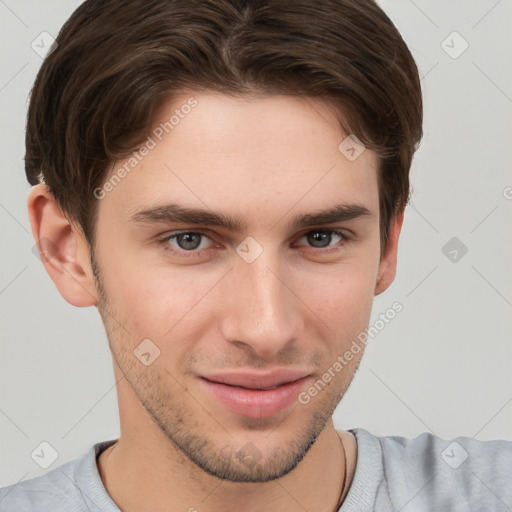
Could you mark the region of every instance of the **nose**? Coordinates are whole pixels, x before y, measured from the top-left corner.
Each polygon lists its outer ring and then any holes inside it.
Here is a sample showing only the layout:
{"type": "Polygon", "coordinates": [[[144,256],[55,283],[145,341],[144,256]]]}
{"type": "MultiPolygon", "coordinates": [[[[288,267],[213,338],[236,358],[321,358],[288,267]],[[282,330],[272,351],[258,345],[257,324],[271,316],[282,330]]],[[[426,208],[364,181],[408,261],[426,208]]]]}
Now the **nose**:
{"type": "Polygon", "coordinates": [[[265,359],[275,359],[278,354],[299,338],[303,327],[303,320],[300,313],[301,300],[294,293],[294,281],[292,273],[285,263],[280,262],[280,255],[266,248],[255,261],[248,263],[241,258],[236,259],[234,268],[229,272],[222,292],[224,296],[221,323],[221,329],[225,339],[240,346],[246,346],[256,355],[265,359]]]}

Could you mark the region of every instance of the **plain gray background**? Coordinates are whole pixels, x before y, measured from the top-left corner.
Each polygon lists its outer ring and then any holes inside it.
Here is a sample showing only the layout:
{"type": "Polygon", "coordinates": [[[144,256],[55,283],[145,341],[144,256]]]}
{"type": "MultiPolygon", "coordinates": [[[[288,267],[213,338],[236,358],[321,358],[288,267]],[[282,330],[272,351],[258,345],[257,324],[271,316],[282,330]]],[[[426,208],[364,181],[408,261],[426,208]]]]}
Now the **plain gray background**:
{"type": "MultiPolygon", "coordinates": [[[[413,436],[427,430],[447,439],[461,435],[483,439],[512,439],[512,348],[510,337],[512,326],[512,171],[512,81],[511,0],[485,0],[438,2],[431,0],[381,0],[381,5],[401,32],[416,59],[422,76],[425,106],[424,138],[412,168],[413,196],[406,213],[399,250],[398,274],[390,289],[375,299],[371,323],[397,300],[404,308],[368,345],[365,357],[350,389],[334,415],[337,428],[364,427],[377,435],[413,436]]],[[[111,359],[103,326],[95,308],[81,309],[65,303],[32,250],[34,245],[25,205],[29,187],[24,175],[24,126],[29,91],[42,60],[30,45],[43,31],[56,36],[61,26],[80,2],[67,0],[28,1],[0,0],[2,69],[0,82],[1,148],[0,226],[2,235],[0,275],[1,346],[0,369],[0,487],[45,473],[31,458],[31,453],[43,441],[49,442],[59,453],[50,470],[83,454],[94,442],[119,437],[119,419],[111,359]]]]}

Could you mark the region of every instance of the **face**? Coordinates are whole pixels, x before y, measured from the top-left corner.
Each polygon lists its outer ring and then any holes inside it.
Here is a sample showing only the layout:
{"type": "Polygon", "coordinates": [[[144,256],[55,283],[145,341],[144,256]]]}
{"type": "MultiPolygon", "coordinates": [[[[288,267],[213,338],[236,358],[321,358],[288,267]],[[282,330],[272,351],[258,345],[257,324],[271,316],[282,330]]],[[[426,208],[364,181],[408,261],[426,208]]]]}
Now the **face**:
{"type": "MultiPolygon", "coordinates": [[[[237,99],[214,93],[190,93],[173,99],[162,111],[136,165],[130,166],[129,159],[115,164],[111,175],[125,175],[101,190],[98,211],[95,258],[99,288],[105,299],[99,306],[114,357],[140,403],[172,444],[206,472],[231,481],[265,481],[285,475],[297,465],[325,426],[350,383],[362,355],[363,349],[338,371],[332,371],[333,365],[368,324],[380,264],[377,159],[368,149],[352,162],[337,148],[347,135],[342,133],[332,109],[317,100],[278,96],[237,99]],[[314,394],[307,391],[331,369],[331,379],[314,394]],[[327,209],[338,217],[312,218],[327,209]],[[171,128],[160,127],[175,114],[171,128]],[[182,209],[204,211],[193,214],[182,209]]],[[[133,403],[120,403],[120,407],[137,409],[133,403]]]]}

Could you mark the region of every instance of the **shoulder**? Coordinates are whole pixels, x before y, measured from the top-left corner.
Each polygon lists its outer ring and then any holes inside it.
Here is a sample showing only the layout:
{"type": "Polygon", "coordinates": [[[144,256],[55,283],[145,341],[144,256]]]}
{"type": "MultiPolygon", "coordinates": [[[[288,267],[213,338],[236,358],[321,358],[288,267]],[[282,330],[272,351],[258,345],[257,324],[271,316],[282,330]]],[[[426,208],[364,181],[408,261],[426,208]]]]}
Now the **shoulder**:
{"type": "Polygon", "coordinates": [[[40,476],[32,478],[0,488],[0,512],[46,512],[50,510],[54,512],[89,512],[88,496],[90,495],[91,477],[97,473],[96,460],[96,455],[111,442],[107,441],[92,446],[80,457],[64,464],[40,476]]]}
{"type": "Polygon", "coordinates": [[[19,482],[0,489],[0,509],[2,512],[29,511],[36,512],[46,510],[63,511],[72,510],[72,506],[77,510],[83,510],[76,506],[76,489],[73,483],[75,480],[75,471],[78,460],[67,463],[40,476],[19,482]]]}
{"type": "Polygon", "coordinates": [[[382,468],[382,491],[386,493],[391,504],[399,509],[430,510],[434,507],[442,507],[446,510],[501,510],[505,507],[512,507],[512,486],[510,482],[512,471],[512,441],[502,440],[483,441],[461,436],[451,439],[444,439],[429,433],[423,433],[411,439],[399,436],[377,437],[362,429],[353,429],[358,440],[366,439],[366,446],[370,446],[369,438],[375,447],[378,442],[382,468]]]}

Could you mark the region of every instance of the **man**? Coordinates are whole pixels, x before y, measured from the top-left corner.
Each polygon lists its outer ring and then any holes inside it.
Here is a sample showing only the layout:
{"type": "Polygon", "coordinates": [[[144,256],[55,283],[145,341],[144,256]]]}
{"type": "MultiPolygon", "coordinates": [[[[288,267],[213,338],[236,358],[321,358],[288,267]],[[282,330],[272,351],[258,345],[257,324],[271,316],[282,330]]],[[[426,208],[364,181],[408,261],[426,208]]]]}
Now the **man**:
{"type": "Polygon", "coordinates": [[[398,242],[409,191],[409,168],[422,134],[422,100],[417,67],[401,36],[382,10],[372,0],[270,1],[87,0],[68,20],[40,71],[32,91],[27,126],[26,173],[32,187],[28,203],[31,224],[46,269],[65,300],[78,307],[96,306],[104,323],[114,363],[121,423],[121,438],[96,444],[82,457],[40,477],[0,489],[1,511],[229,511],[504,510],[512,505],[509,475],[512,464],[512,442],[459,439],[450,444],[428,433],[411,440],[397,437],[378,438],[361,428],[337,433],[331,415],[347,390],[361,360],[374,295],[384,292],[394,280],[398,242]],[[460,466],[450,467],[440,455],[447,447],[460,466]]]}

